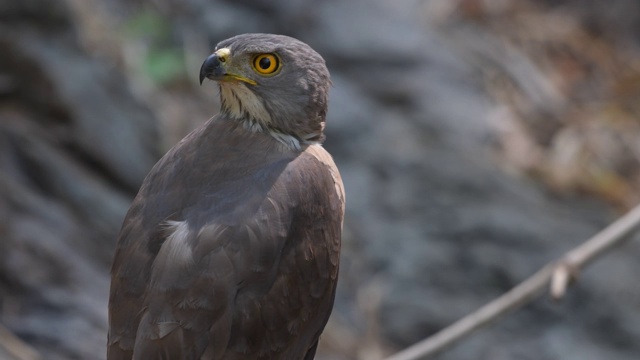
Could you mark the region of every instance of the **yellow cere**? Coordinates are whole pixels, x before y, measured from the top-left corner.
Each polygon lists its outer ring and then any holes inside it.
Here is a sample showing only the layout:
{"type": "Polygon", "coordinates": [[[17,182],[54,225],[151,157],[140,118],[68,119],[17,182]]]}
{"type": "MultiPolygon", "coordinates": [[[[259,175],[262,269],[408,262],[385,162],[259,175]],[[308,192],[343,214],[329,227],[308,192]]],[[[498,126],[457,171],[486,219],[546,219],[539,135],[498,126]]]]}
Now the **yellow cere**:
{"type": "Polygon", "coordinates": [[[224,48],[217,50],[215,53],[218,58],[220,62],[226,62],[226,61],[230,55],[230,49],[226,48],[224,48]]]}

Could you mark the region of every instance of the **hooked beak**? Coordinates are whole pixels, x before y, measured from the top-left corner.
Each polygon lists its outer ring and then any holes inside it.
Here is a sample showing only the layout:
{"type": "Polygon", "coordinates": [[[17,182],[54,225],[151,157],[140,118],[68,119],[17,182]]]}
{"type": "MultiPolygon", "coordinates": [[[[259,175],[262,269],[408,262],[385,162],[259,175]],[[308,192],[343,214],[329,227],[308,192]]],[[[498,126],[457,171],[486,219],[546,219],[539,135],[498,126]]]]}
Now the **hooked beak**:
{"type": "Polygon", "coordinates": [[[230,73],[226,69],[230,55],[229,49],[225,48],[218,50],[209,56],[203,63],[200,70],[199,79],[201,85],[205,78],[216,81],[241,81],[253,85],[257,84],[254,80],[238,75],[230,73]]]}

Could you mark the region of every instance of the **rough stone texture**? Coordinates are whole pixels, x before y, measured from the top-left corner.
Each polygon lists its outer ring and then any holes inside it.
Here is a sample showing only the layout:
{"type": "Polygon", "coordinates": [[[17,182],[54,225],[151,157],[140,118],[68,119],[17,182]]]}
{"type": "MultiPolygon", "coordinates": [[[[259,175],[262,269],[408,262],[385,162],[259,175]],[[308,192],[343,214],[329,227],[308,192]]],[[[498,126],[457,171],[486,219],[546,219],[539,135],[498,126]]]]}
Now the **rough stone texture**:
{"type": "Polygon", "coordinates": [[[77,34],[67,7],[62,2],[24,1],[2,1],[0,5],[0,84],[0,239],[0,284],[2,324],[38,349],[45,359],[88,359],[104,357],[109,264],[113,251],[113,238],[131,199],[144,176],[161,153],[157,150],[157,125],[152,113],[133,99],[122,75],[91,57],[77,42],[77,34]]]}
{"type": "MultiPolygon", "coordinates": [[[[430,1],[428,7],[412,1],[283,1],[207,1],[203,0],[142,2],[77,0],[65,2],[0,0],[0,265],[0,322],[49,359],[103,359],[105,355],[108,270],[116,233],[130,201],[145,174],[164,149],[217,110],[214,87],[195,88],[199,63],[219,40],[238,33],[254,31],[283,33],[303,39],[325,56],[333,77],[326,145],[343,173],[348,201],[339,292],[333,317],[324,335],[318,359],[377,359],[423,338],[491,300],[610,222],[616,215],[606,204],[577,194],[554,192],[522,173],[514,172],[495,151],[496,128],[491,121],[504,109],[492,99],[483,82],[484,62],[472,57],[497,41],[460,18],[456,29],[438,24],[435,11],[449,12],[448,1],[430,1]],[[159,84],[140,74],[141,58],[159,46],[183,51],[186,70],[167,83],[159,84]],[[143,32],[124,35],[139,14],[150,14],[165,23],[160,41],[143,32]]],[[[543,298],[436,358],[441,359],[577,359],[636,360],[640,353],[640,289],[637,285],[639,244],[631,243],[587,270],[564,302],[553,303],[543,298]]],[[[619,31],[628,36],[637,31],[640,18],[627,12],[619,31]]],[[[618,0],[610,12],[584,11],[604,23],[629,1],[618,0]]],[[[528,63],[518,57],[510,66],[524,66],[528,63]]],[[[474,1],[460,1],[461,6],[472,6],[474,1]]]]}

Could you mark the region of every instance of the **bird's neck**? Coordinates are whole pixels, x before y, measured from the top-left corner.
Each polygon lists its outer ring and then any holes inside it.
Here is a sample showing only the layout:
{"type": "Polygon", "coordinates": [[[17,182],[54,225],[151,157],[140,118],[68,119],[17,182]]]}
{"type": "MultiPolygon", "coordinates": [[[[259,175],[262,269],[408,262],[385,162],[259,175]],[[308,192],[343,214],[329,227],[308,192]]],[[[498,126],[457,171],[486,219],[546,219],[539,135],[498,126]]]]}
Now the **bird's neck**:
{"type": "Polygon", "coordinates": [[[305,146],[317,142],[306,139],[300,139],[294,135],[282,131],[278,129],[270,114],[267,110],[262,100],[254,93],[243,85],[230,83],[228,84],[220,83],[221,111],[223,113],[233,120],[241,122],[246,129],[252,132],[263,132],[270,135],[281,144],[292,150],[300,151],[305,146]]]}
{"type": "Polygon", "coordinates": [[[222,111],[226,113],[232,118],[240,120],[250,119],[252,123],[252,129],[258,131],[270,127],[272,123],[272,119],[263,102],[257,95],[243,85],[232,83],[220,83],[220,94],[222,111]]]}

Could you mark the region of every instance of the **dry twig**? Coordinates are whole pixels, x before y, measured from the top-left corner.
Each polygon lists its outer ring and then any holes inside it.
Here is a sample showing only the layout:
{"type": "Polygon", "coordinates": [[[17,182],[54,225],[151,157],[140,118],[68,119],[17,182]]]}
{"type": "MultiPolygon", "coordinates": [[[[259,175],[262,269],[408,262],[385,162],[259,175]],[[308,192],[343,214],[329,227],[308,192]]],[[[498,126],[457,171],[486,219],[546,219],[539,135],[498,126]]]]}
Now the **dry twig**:
{"type": "Polygon", "coordinates": [[[556,298],[561,298],[571,280],[575,279],[580,270],[599,256],[603,255],[608,250],[624,241],[628,235],[640,226],[640,204],[628,213],[579,246],[570,251],[559,260],[548,264],[533,275],[503,295],[430,337],[386,359],[389,360],[414,360],[427,358],[443,350],[471,334],[475,330],[495,322],[502,317],[528,303],[541,293],[551,284],[551,293],[556,298]]]}
{"type": "Polygon", "coordinates": [[[30,346],[22,341],[2,325],[0,325],[0,355],[5,354],[4,356],[9,356],[13,359],[18,360],[40,360],[41,358],[40,354],[30,346]]]}

